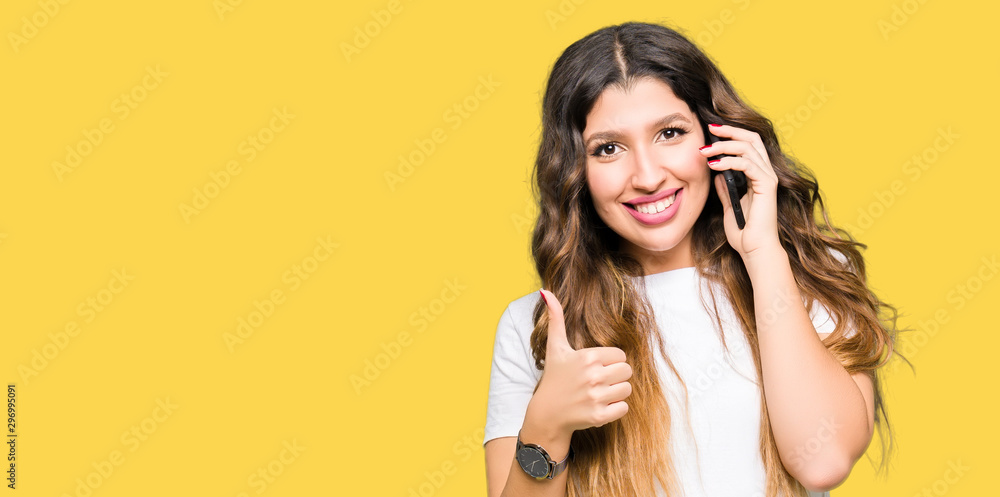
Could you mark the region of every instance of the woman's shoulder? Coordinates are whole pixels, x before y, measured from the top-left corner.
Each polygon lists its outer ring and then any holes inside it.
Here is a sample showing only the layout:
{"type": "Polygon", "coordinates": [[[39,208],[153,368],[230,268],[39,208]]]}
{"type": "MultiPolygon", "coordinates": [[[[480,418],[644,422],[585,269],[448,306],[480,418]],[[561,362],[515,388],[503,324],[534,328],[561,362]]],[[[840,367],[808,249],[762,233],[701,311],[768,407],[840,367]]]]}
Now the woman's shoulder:
{"type": "Polygon", "coordinates": [[[529,327],[528,334],[533,326],[533,315],[534,309],[540,299],[540,294],[537,290],[521,296],[509,302],[505,309],[501,320],[508,317],[513,325],[518,328],[522,328],[526,325],[529,327]]]}
{"type": "Polygon", "coordinates": [[[536,368],[532,358],[531,343],[531,335],[534,329],[533,314],[534,306],[541,300],[538,290],[515,299],[508,304],[501,314],[496,331],[493,355],[495,373],[508,379],[515,378],[522,382],[527,383],[537,382],[541,372],[536,368]]]}

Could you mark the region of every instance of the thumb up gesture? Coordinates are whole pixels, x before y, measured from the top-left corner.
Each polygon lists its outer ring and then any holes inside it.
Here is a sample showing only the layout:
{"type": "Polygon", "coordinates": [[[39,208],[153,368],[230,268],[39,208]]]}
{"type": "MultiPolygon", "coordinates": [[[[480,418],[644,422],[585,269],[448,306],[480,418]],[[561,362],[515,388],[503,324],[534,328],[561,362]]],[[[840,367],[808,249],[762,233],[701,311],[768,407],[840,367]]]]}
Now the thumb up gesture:
{"type": "Polygon", "coordinates": [[[615,347],[598,347],[575,350],[568,341],[561,304],[551,292],[540,290],[541,294],[546,303],[549,321],[543,374],[529,405],[529,409],[536,409],[545,413],[545,417],[566,433],[571,435],[573,431],[603,425],[622,417],[629,411],[625,399],[633,392],[629,381],[633,370],[627,362],[624,351],[615,347]]]}

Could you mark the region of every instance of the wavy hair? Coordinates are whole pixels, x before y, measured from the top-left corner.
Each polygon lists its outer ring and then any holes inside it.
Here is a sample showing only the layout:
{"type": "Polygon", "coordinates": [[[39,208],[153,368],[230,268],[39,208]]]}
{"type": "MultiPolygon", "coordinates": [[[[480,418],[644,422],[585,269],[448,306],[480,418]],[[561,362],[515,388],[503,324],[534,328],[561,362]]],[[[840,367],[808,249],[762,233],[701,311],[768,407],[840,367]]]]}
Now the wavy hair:
{"type": "MultiPolygon", "coordinates": [[[[612,346],[623,349],[633,369],[629,412],[622,418],[602,426],[574,432],[571,441],[575,457],[566,489],[570,496],[599,495],[634,496],[652,495],[658,483],[669,495],[676,495],[677,482],[668,448],[670,410],[655,368],[654,353],[657,348],[675,375],[676,370],[666,353],[649,302],[627,275],[642,283],[643,269],[640,262],[619,250],[620,237],[597,215],[587,186],[585,149],[582,136],[587,116],[597,98],[610,86],[627,88],[639,78],[650,77],[665,82],[702,122],[726,123],[759,133],[778,179],[777,201],[779,237],[803,296],[826,306],[836,321],[836,329],[823,343],[849,373],[866,372],[875,385],[875,422],[882,441],[882,469],[893,445],[881,388],[880,369],[893,354],[898,330],[896,308],[880,300],[868,287],[862,251],[866,246],[831,224],[814,175],[781,150],[772,123],[745,103],[717,67],[700,49],[675,30],[656,24],[630,22],[601,29],[573,43],[562,53],[551,70],[543,99],[542,134],[531,184],[540,210],[531,241],[532,256],[543,286],[555,294],[564,307],[567,336],[574,348],[612,346]],[[844,337],[848,328],[856,331],[852,337],[844,337]]],[[[720,201],[712,187],[705,206],[693,228],[692,254],[699,275],[719,285],[732,305],[751,350],[759,379],[761,374],[751,282],[740,256],[726,241],[720,201]]],[[[806,489],[787,472],[779,457],[761,388],[760,450],[766,473],[767,495],[805,496],[806,489]]],[[[541,300],[533,312],[532,352],[537,368],[544,368],[548,320],[541,300]]]]}

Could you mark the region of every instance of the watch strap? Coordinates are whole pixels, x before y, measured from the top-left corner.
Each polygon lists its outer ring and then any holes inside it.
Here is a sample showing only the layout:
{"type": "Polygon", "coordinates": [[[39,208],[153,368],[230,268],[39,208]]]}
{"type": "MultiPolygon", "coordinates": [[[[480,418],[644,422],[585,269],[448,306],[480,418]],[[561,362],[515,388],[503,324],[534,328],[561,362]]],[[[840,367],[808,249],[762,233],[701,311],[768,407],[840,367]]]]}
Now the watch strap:
{"type": "Polygon", "coordinates": [[[571,445],[565,458],[561,461],[557,463],[553,461],[551,457],[546,450],[537,444],[523,443],[520,438],[520,433],[518,433],[517,442],[515,450],[515,454],[525,447],[530,447],[539,451],[545,458],[550,468],[547,474],[543,477],[536,479],[553,479],[567,469],[569,461],[573,454],[572,446],[571,445]]]}

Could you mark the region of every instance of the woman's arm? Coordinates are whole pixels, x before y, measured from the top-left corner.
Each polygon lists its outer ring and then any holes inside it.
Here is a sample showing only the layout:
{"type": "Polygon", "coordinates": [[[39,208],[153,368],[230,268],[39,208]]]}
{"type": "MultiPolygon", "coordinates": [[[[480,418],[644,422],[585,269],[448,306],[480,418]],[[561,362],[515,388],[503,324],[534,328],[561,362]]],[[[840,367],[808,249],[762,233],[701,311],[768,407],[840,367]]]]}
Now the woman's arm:
{"type": "MultiPolygon", "coordinates": [[[[541,289],[541,295],[546,301],[548,321],[544,370],[535,390],[527,404],[520,432],[522,442],[540,445],[554,461],[563,461],[569,452],[572,434],[577,430],[603,425],[621,418],[629,411],[625,399],[633,392],[629,381],[633,368],[627,363],[624,351],[615,347],[595,347],[576,350],[568,343],[562,306],[553,293],[541,289]]],[[[565,495],[568,473],[574,470],[572,460],[565,470],[551,480],[536,480],[525,473],[514,458],[516,437],[497,437],[486,443],[486,460],[489,497],[511,497],[530,496],[561,497],[565,495]]]]}
{"type": "Polygon", "coordinates": [[[854,464],[864,453],[871,440],[874,422],[873,383],[867,373],[849,374],[823,344],[808,315],[792,272],[787,255],[779,245],[755,251],[744,259],[752,284],[765,398],[772,429],[783,464],[791,475],[811,491],[824,491],[836,487],[845,480],[854,464]]]}
{"type": "Polygon", "coordinates": [[[766,147],[757,133],[733,126],[709,125],[710,133],[731,140],[718,142],[700,150],[706,157],[724,153],[723,158],[707,163],[714,170],[730,169],[744,172],[750,184],[749,192],[740,200],[743,211],[748,214],[745,229],[739,229],[733,216],[731,203],[722,174],[715,177],[716,191],[723,205],[724,228],[730,245],[740,254],[752,283],[764,395],[769,418],[781,460],[788,472],[809,490],[823,491],[836,487],[847,477],[854,464],[863,454],[871,439],[874,416],[872,382],[864,373],[852,377],[822,343],[806,311],[786,253],[779,242],[777,215],[778,178],[769,160],[766,147]]]}
{"type": "MultiPolygon", "coordinates": [[[[517,437],[502,437],[488,441],[485,446],[487,474],[488,497],[518,497],[522,496],[553,497],[565,497],[568,473],[573,470],[572,464],[551,480],[536,480],[526,474],[520,467],[514,457],[517,437]]],[[[562,435],[555,433],[546,433],[535,420],[535,415],[530,408],[521,431],[522,443],[534,443],[545,448],[554,461],[561,461],[568,454],[571,435],[562,435]]]]}

